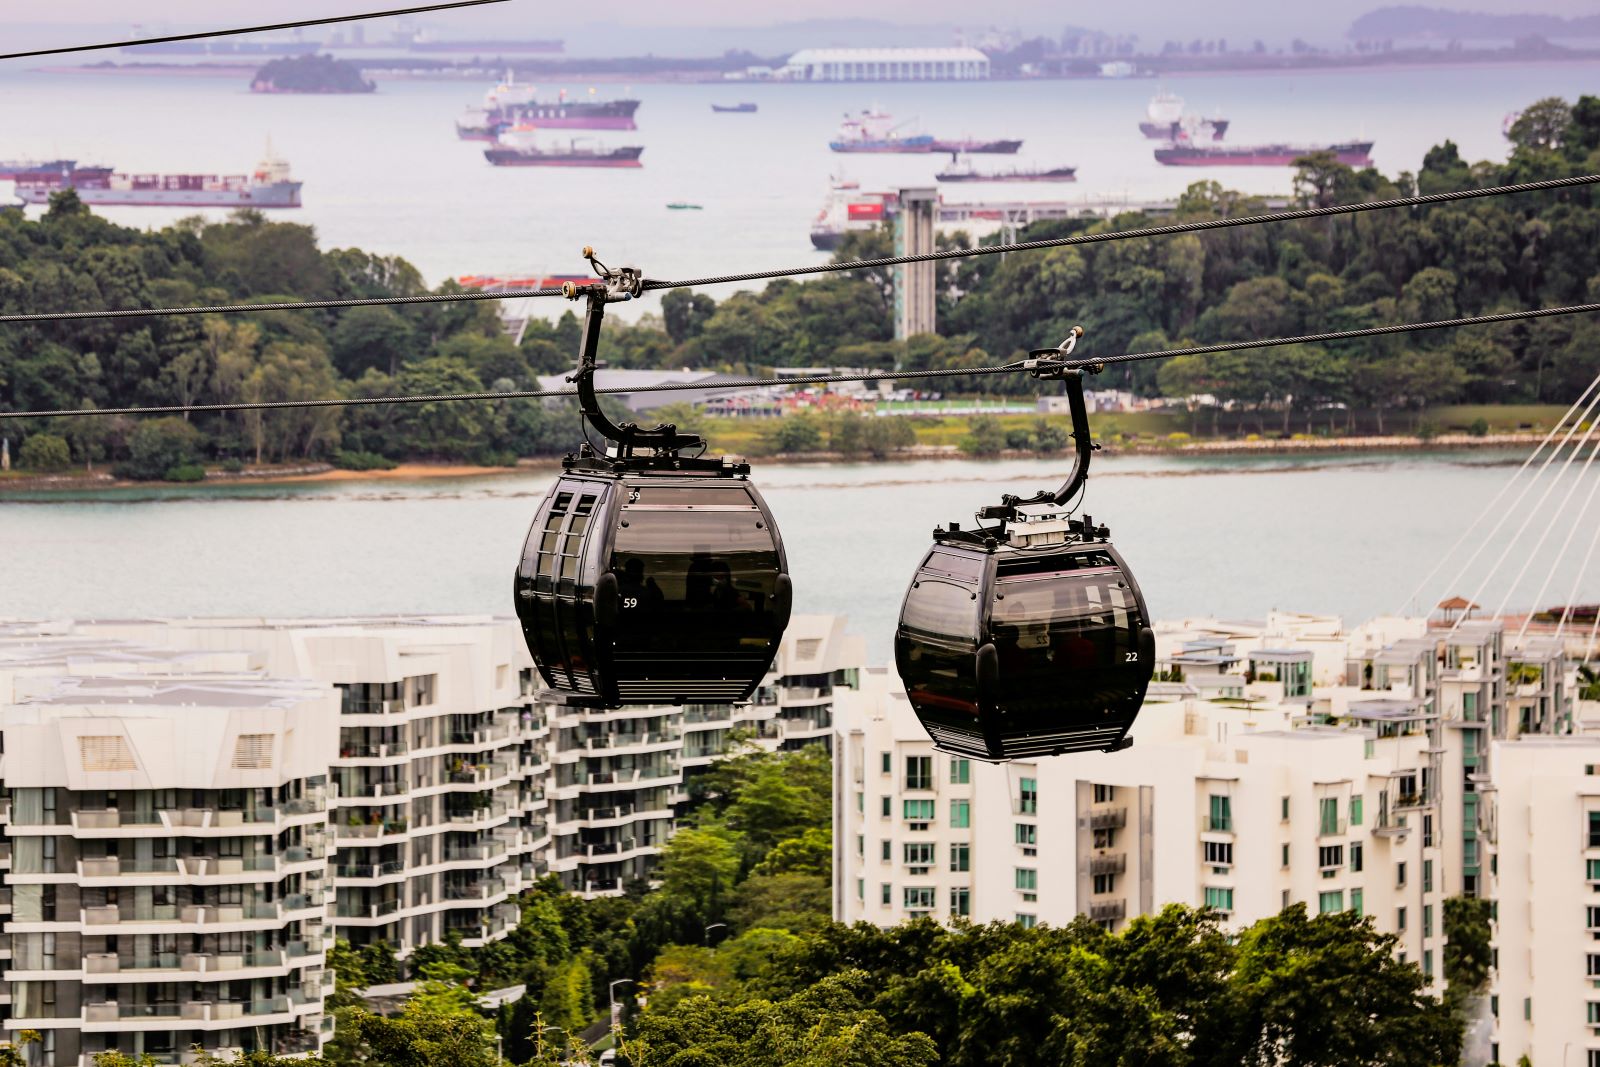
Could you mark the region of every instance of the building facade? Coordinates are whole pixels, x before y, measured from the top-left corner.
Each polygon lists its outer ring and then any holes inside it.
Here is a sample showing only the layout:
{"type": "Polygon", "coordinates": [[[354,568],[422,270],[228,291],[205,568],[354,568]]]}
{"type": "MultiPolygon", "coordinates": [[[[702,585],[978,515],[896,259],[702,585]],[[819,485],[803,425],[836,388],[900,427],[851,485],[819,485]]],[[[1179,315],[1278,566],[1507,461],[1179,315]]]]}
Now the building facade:
{"type": "Polygon", "coordinates": [[[972,48],[829,48],[802,50],[793,54],[776,72],[777,78],[804,81],[890,81],[977,80],[989,78],[990,64],[987,54],[972,48]]]}

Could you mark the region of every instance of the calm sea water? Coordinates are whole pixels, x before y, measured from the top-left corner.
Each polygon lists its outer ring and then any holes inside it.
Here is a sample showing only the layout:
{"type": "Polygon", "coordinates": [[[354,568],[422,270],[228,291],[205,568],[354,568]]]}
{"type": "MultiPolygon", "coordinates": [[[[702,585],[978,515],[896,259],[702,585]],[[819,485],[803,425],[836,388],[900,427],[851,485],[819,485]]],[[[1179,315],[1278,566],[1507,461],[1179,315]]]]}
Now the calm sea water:
{"type": "MultiPolygon", "coordinates": [[[[305,182],[303,209],[280,214],[316,226],[326,244],[403,255],[433,283],[459,274],[581,271],[580,248],[592,243],[607,261],[632,261],[655,277],[678,277],[815,262],[807,234],[833,172],[842,170],[869,190],[930,183],[944,156],[834,156],[826,146],[843,112],[875,105],[944,137],[1023,137],[1018,165],[1076,165],[1076,185],[987,186],[946,191],[950,200],[1173,197],[1191,182],[1210,178],[1259,194],[1289,192],[1289,171],[1275,168],[1168,168],[1157,165],[1136,127],[1158,85],[1152,80],[830,85],[654,84],[597,86],[601,94],[641,98],[638,132],[594,134],[608,143],[645,146],[641,171],[491,167],[478,144],[455,141],[452,120],[487,87],[474,82],[385,81],[371,96],[252,96],[239,79],[31,74],[10,63],[0,68],[0,158],[65,156],[143,172],[243,173],[253,167],[269,137],[305,182]],[[757,114],[712,114],[710,102],[756,101],[757,114]],[[703,204],[701,212],[667,211],[674,200],[703,204]]],[[[1375,139],[1374,160],[1386,173],[1417,169],[1427,148],[1449,136],[1469,159],[1504,158],[1501,123],[1506,113],[1547,95],[1575,96],[1595,88],[1600,62],[1181,77],[1167,82],[1196,110],[1228,116],[1236,143],[1375,139]]],[[[107,213],[128,224],[162,226],[183,212],[157,208],[119,208],[107,213]]],[[[588,85],[540,87],[586,93],[588,85]]]]}
{"type": "MultiPolygon", "coordinates": [[[[469,480],[102,492],[66,501],[0,503],[0,617],[259,614],[316,615],[371,612],[510,612],[510,577],[529,523],[551,475],[517,473],[469,480]]],[[[1204,615],[1250,619],[1274,608],[1339,613],[1352,621],[1395,610],[1508,479],[1522,455],[1478,454],[1304,459],[1113,457],[1097,460],[1084,509],[1109,526],[1159,619],[1204,615]]],[[[786,540],[799,611],[847,614],[878,662],[887,662],[901,595],[936,523],[963,521],[1002,492],[1030,492],[1058,483],[1063,463],[930,461],[918,463],[759,467],[757,476],[786,540]]],[[[1425,590],[1427,604],[1455,592],[1477,595],[1482,574],[1521,520],[1508,524],[1459,588],[1425,590]]],[[[1565,597],[1593,524],[1567,553],[1545,602],[1565,597]]],[[[1478,595],[1486,607],[1498,604],[1523,556],[1515,553],[1499,578],[1478,595]]],[[[1531,599],[1549,568],[1542,561],[1525,575],[1515,603],[1531,599]]],[[[1545,545],[1540,559],[1554,557],[1567,528],[1562,524],[1545,545]]],[[[1580,596],[1600,597],[1600,575],[1579,583],[1580,596]]],[[[1540,520],[1522,538],[1530,549],[1549,523],[1540,520]]]]}

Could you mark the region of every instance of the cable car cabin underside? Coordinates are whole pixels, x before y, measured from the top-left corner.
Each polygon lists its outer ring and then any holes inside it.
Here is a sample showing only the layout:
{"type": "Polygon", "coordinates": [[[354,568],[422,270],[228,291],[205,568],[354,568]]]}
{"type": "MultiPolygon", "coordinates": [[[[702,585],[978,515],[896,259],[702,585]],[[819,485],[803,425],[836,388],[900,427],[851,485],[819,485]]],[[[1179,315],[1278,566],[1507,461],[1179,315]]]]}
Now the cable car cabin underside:
{"type": "Polygon", "coordinates": [[[1094,539],[1034,547],[995,539],[991,534],[943,530],[920,567],[905,600],[895,646],[897,665],[914,710],[938,748],[978,759],[997,760],[1127,747],[1127,734],[1141,706],[1154,667],[1154,640],[1142,596],[1120,555],[1108,541],[1094,539]]]}
{"type": "Polygon", "coordinates": [[[744,465],[700,461],[691,471],[616,469],[604,460],[572,462],[544,500],[530,529],[515,581],[516,610],[544,683],[573,701],[604,706],[748,701],[772,663],[790,614],[791,593],[781,541],[762,497],[743,476],[744,465]]]}

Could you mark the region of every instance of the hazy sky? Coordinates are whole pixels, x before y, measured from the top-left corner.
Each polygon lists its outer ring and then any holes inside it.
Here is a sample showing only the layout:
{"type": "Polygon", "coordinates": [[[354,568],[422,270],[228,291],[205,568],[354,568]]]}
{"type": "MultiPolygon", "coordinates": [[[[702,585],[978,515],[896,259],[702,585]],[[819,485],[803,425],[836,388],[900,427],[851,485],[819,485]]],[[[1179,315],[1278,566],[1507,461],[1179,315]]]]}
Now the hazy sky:
{"type": "MultiPolygon", "coordinates": [[[[556,35],[594,28],[598,22],[639,30],[654,26],[758,27],[813,18],[864,18],[916,25],[939,24],[979,28],[989,25],[1057,35],[1069,23],[1116,33],[1136,32],[1146,44],[1171,38],[1224,37],[1234,40],[1286,41],[1297,36],[1316,41],[1335,41],[1355,17],[1394,0],[1321,0],[1317,4],[1276,0],[1161,0],[1108,5],[1056,0],[1005,0],[980,5],[970,0],[808,0],[803,4],[761,4],[743,0],[676,0],[664,5],[606,5],[604,9],[548,0],[510,0],[505,4],[423,17],[442,36],[493,34],[556,35]]],[[[129,30],[134,12],[147,29],[196,29],[214,25],[239,25],[403,6],[408,0],[277,0],[268,6],[253,0],[62,0],[46,5],[26,4],[23,0],[0,0],[0,42],[6,37],[6,24],[30,41],[45,33],[68,43],[72,29],[93,23],[120,36],[129,30]],[[19,9],[27,9],[29,26],[20,26],[19,9]],[[43,23],[64,24],[55,30],[43,23]]],[[[1432,0],[1435,6],[1504,13],[1529,11],[1570,16],[1600,12],[1597,0],[1432,0]]],[[[725,38],[718,34],[706,42],[720,46],[725,38]]],[[[618,36],[637,41],[633,32],[618,36]]]]}

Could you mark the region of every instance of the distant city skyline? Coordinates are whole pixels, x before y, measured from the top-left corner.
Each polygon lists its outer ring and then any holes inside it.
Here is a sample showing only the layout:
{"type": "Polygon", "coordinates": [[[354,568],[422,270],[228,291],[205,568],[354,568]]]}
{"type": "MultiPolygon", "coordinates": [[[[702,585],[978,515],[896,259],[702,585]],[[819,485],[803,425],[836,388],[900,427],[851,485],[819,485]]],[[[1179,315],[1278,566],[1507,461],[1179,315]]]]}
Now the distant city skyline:
{"type": "MultiPolygon", "coordinates": [[[[595,54],[638,50],[679,53],[692,48],[698,31],[705,31],[704,52],[721,52],[744,33],[756,49],[793,36],[794,47],[847,44],[851,27],[807,24],[856,19],[902,27],[921,44],[931,34],[947,38],[955,28],[1016,30],[1028,36],[1059,36],[1069,24],[1116,35],[1135,34],[1146,48],[1169,39],[1224,38],[1241,43],[1262,39],[1278,44],[1298,37],[1317,43],[1335,43],[1356,17],[1385,5],[1377,0],[1335,0],[1309,8],[1263,0],[1221,0],[1203,7],[1174,3],[1133,4],[1111,11],[1080,4],[1062,5],[1046,0],[1015,0],[997,7],[975,8],[965,0],[880,0],[867,6],[853,0],[811,0],[804,19],[758,16],[747,4],[733,0],[683,0],[673,6],[670,24],[652,9],[607,9],[599,22],[583,9],[554,11],[537,0],[513,0],[503,5],[420,16],[421,21],[440,36],[565,37],[574,53],[595,54]]],[[[283,0],[268,11],[240,0],[200,3],[196,0],[147,0],[138,7],[138,23],[147,32],[175,32],[301,18],[327,17],[332,11],[324,0],[283,0]]],[[[114,39],[131,31],[128,7],[114,0],[78,0],[50,8],[48,21],[13,23],[9,34],[34,47],[75,43],[85,28],[100,30],[95,39],[114,39]]],[[[1473,0],[1458,7],[1493,14],[1541,13],[1568,17],[1595,13],[1588,0],[1539,0],[1531,5],[1514,0],[1473,0]]],[[[338,10],[354,13],[382,8],[382,4],[349,2],[338,10]]],[[[388,20],[367,23],[381,33],[388,20]]]]}

